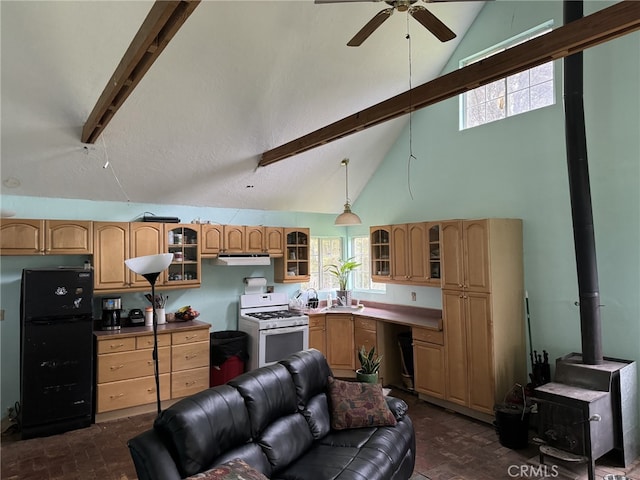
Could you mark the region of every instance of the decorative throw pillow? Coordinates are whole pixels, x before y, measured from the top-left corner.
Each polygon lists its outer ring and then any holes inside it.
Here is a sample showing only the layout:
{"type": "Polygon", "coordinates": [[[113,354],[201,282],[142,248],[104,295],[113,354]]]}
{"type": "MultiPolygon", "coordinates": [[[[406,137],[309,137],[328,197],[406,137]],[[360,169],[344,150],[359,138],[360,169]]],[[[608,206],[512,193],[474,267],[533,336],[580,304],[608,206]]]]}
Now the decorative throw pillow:
{"type": "Polygon", "coordinates": [[[397,421],[387,404],[383,394],[382,385],[339,380],[329,377],[328,382],[328,389],[331,413],[331,427],[336,430],[377,426],[391,426],[396,425],[397,421]]]}
{"type": "Polygon", "coordinates": [[[203,480],[269,480],[263,474],[249,466],[247,463],[240,459],[235,459],[228,462],[201,473],[188,477],[188,480],[194,479],[203,480]]]}

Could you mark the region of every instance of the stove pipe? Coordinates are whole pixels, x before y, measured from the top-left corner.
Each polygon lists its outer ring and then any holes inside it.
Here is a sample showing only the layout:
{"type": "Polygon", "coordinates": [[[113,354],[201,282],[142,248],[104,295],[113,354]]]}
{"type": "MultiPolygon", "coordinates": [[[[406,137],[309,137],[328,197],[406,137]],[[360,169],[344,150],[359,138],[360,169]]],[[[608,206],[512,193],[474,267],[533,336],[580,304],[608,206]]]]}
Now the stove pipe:
{"type": "MultiPolygon", "coordinates": [[[[587,154],[583,98],[583,63],[582,52],[565,57],[564,62],[565,139],[566,143],[569,186],[570,192],[579,296],[582,350],[583,363],[590,365],[597,365],[603,362],[598,278],[587,154]]],[[[583,17],[583,1],[564,0],[564,24],[583,17]]]]}

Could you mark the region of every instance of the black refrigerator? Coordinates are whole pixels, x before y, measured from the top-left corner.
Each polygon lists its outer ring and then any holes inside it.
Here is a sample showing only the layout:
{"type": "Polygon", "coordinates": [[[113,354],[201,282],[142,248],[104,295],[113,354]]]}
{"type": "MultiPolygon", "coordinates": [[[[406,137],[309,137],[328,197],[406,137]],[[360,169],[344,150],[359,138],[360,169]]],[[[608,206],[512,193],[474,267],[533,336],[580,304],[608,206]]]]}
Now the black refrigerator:
{"type": "Polygon", "coordinates": [[[23,439],[51,435],[88,426],[92,423],[93,375],[93,271],[80,268],[60,268],[51,269],[24,269],[22,273],[20,310],[21,314],[20,408],[19,415],[23,439]]]}

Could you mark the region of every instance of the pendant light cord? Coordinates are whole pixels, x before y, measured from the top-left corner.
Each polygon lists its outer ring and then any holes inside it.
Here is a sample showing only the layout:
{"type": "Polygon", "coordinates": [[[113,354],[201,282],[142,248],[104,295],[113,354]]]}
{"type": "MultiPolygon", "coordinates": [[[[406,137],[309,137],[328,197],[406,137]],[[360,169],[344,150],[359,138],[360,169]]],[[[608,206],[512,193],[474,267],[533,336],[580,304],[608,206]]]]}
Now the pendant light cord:
{"type": "Polygon", "coordinates": [[[407,163],[407,183],[409,194],[412,201],[414,199],[411,187],[411,161],[417,158],[413,155],[412,126],[412,119],[413,115],[412,104],[412,53],[411,38],[409,30],[410,26],[409,15],[407,15],[407,31],[406,38],[408,42],[409,77],[409,155],[407,163]]]}
{"type": "Polygon", "coordinates": [[[345,167],[345,198],[346,204],[350,204],[349,196],[348,191],[348,167],[349,159],[344,159],[343,158],[342,163],[345,167]]]}

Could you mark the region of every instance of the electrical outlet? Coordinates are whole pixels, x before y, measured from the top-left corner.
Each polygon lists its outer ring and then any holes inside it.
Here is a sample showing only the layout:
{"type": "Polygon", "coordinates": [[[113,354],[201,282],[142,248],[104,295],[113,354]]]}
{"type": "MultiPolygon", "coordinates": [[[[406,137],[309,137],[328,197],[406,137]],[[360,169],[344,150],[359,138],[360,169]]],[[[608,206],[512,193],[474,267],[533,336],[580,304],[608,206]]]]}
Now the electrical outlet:
{"type": "Polygon", "coordinates": [[[416,292],[411,292],[411,299],[412,301],[416,301],[416,292]]]}

